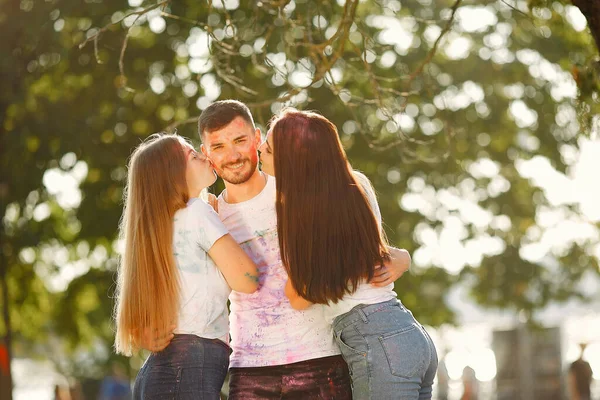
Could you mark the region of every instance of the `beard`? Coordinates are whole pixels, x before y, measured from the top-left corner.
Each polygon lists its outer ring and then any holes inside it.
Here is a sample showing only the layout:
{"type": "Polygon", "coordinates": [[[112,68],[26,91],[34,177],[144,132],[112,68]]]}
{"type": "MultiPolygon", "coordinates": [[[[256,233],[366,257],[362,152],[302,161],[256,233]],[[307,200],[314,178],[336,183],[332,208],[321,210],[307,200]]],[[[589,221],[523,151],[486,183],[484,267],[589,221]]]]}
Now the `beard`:
{"type": "Polygon", "coordinates": [[[257,161],[253,162],[250,158],[245,158],[235,163],[231,163],[220,166],[217,171],[219,176],[225,181],[232,184],[241,184],[247,181],[251,178],[255,171],[258,163],[257,161]],[[243,166],[236,170],[228,168],[230,165],[234,165],[239,163],[243,163],[243,166]]]}

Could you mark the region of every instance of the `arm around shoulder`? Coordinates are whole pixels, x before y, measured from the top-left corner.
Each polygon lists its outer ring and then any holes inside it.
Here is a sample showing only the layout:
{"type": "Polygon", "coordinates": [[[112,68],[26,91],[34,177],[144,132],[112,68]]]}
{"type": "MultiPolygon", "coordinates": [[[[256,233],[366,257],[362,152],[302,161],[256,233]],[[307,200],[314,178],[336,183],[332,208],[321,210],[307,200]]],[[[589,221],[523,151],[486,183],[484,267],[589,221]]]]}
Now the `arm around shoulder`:
{"type": "Polygon", "coordinates": [[[259,275],[257,266],[233,238],[230,234],[226,234],[217,240],[208,251],[208,253],[224,276],[227,282],[232,289],[239,292],[248,293],[253,293],[258,289],[259,283],[259,275]]]}

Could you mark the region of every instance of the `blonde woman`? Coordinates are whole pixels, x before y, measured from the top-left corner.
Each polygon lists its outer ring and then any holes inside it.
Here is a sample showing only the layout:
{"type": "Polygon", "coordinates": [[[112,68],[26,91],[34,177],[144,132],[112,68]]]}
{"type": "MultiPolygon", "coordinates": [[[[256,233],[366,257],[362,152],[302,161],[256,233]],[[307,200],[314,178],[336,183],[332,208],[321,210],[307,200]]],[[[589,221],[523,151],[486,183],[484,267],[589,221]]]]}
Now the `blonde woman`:
{"type": "Polygon", "coordinates": [[[170,344],[162,351],[150,355],[137,375],[134,387],[134,399],[219,399],[219,395],[229,364],[227,299],[231,289],[246,293],[253,293],[258,287],[258,272],[256,266],[228,233],[211,206],[198,197],[203,190],[214,182],[216,178],[210,162],[179,136],[166,134],[154,134],[136,148],[129,163],[128,179],[125,194],[126,203],[120,228],[125,247],[118,274],[116,316],[117,329],[115,347],[118,353],[130,355],[142,348],[147,333],[172,337],[170,344]]]}

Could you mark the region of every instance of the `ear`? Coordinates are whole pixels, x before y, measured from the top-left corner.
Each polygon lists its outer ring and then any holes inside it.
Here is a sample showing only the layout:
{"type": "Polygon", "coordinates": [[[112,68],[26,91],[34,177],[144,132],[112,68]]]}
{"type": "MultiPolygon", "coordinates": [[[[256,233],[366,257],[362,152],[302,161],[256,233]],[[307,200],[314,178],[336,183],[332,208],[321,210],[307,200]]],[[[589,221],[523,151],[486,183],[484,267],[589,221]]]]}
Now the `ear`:
{"type": "Polygon", "coordinates": [[[256,128],[255,131],[255,140],[258,145],[260,145],[262,141],[261,132],[259,128],[256,128]]]}
{"type": "Polygon", "coordinates": [[[207,150],[204,144],[201,144],[200,149],[203,154],[207,157],[208,157],[207,150]]]}

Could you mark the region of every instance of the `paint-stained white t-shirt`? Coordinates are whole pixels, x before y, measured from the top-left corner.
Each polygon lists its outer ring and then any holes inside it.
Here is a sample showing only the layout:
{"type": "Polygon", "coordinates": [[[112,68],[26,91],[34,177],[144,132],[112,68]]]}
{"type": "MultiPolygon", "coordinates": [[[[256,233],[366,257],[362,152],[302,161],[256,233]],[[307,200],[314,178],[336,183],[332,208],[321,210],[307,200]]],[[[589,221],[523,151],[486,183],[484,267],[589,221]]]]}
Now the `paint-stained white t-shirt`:
{"type": "Polygon", "coordinates": [[[180,276],[181,289],[179,318],[175,333],[184,334],[192,334],[205,338],[213,339],[217,338],[227,342],[229,328],[228,319],[227,300],[231,290],[222,274],[208,255],[208,251],[218,239],[228,233],[225,227],[211,206],[199,198],[189,200],[187,207],[176,212],[174,219],[173,249],[180,276]]]}
{"type": "Polygon", "coordinates": [[[219,197],[219,216],[231,234],[258,266],[259,274],[259,288],[254,294],[246,294],[232,291],[230,297],[230,330],[233,353],[230,360],[230,367],[255,367],[281,365],[340,354],[339,350],[334,342],[330,323],[326,323],[323,306],[313,306],[301,312],[293,309],[284,293],[284,288],[288,277],[281,260],[277,232],[277,220],[275,207],[276,197],[275,178],[268,176],[265,188],[255,197],[245,202],[230,204],[225,201],[222,193],[219,197]]]}

